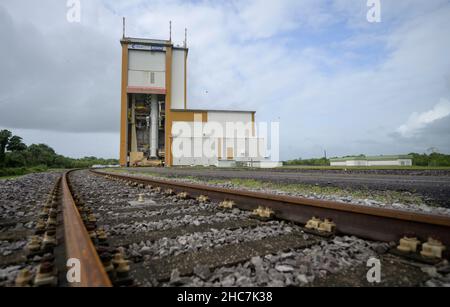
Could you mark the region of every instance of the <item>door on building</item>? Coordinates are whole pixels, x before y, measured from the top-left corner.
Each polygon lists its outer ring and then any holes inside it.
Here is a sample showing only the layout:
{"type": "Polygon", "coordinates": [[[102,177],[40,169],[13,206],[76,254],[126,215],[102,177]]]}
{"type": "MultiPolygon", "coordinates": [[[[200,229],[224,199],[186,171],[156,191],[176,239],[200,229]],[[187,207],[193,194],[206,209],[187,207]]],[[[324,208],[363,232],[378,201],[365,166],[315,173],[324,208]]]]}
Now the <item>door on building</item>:
{"type": "Polygon", "coordinates": [[[227,150],[227,159],[230,160],[234,160],[234,151],[232,147],[228,147],[227,150]]]}

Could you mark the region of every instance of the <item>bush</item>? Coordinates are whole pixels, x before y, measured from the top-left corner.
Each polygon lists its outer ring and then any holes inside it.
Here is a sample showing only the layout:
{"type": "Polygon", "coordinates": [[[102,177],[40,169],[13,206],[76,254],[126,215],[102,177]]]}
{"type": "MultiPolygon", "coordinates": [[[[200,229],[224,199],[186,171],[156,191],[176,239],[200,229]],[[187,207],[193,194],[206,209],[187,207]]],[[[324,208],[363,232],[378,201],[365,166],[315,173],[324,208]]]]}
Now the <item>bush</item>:
{"type": "Polygon", "coordinates": [[[0,177],[11,176],[18,176],[26,174],[26,168],[0,168],[0,177]]]}
{"type": "Polygon", "coordinates": [[[29,168],[22,167],[14,168],[0,168],[0,177],[15,176],[20,176],[25,175],[31,173],[36,173],[48,171],[47,167],[43,165],[40,165],[42,166],[38,166],[29,168]]]}
{"type": "Polygon", "coordinates": [[[300,157],[299,159],[291,160],[284,163],[286,165],[295,165],[314,166],[328,166],[330,165],[330,161],[329,160],[325,158],[309,159],[302,160],[300,157]]]}
{"type": "Polygon", "coordinates": [[[439,153],[432,153],[428,155],[426,154],[411,153],[410,155],[413,156],[413,165],[420,166],[441,167],[443,167],[450,166],[450,155],[443,154],[439,153]]]}

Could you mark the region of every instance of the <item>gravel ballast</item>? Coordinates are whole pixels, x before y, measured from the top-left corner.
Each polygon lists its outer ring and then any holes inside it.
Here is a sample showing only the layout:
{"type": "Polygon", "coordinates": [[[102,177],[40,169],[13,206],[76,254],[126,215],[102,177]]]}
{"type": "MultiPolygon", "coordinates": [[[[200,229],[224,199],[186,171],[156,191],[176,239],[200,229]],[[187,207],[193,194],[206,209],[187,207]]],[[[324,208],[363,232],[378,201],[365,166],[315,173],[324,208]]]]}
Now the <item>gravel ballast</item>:
{"type": "Polygon", "coordinates": [[[44,173],[30,174],[13,179],[0,180],[0,237],[5,236],[8,240],[0,240],[0,260],[5,265],[0,265],[0,286],[11,286],[20,270],[27,267],[32,273],[35,268],[32,265],[20,264],[29,235],[33,234],[39,212],[61,174],[58,172],[44,173]],[[19,264],[8,264],[8,262],[19,262],[19,264]]]}
{"type": "MultiPolygon", "coordinates": [[[[194,200],[181,200],[163,193],[158,193],[143,186],[126,185],[122,182],[109,179],[84,172],[76,172],[71,177],[72,184],[85,202],[92,207],[98,219],[98,223],[107,230],[110,241],[114,242],[115,238],[132,238],[120,247],[131,262],[132,273],[138,284],[144,286],[311,286],[331,276],[338,276],[347,270],[356,267],[365,268],[368,259],[384,255],[395,243],[378,243],[347,236],[334,237],[330,240],[318,237],[318,244],[313,235],[303,233],[303,228],[283,221],[274,220],[247,227],[231,229],[214,227],[218,222],[249,219],[249,212],[238,210],[217,210],[217,203],[200,204],[194,200]],[[264,242],[297,234],[313,244],[309,247],[292,248],[274,253],[264,253],[259,256],[240,259],[238,263],[210,267],[206,265],[196,265],[195,258],[201,263],[207,263],[210,256],[217,263],[218,252],[230,249],[243,249],[260,241],[264,242]],[[176,262],[169,259],[189,259],[183,266],[183,273],[177,270],[162,270],[157,266],[166,263],[172,268],[176,262]],[[175,236],[152,236],[153,233],[169,233],[171,229],[181,230],[190,229],[195,225],[204,226],[200,231],[178,231],[175,236]],[[130,201],[135,201],[141,193],[149,205],[130,205],[130,201]],[[161,274],[161,278],[167,275],[167,280],[152,280],[150,272],[154,269],[161,274]],[[144,239],[147,232],[152,239],[144,239]]],[[[410,285],[417,285],[423,281],[413,279],[408,281],[410,285]]],[[[187,179],[176,179],[195,183],[199,181],[187,179]]],[[[421,278],[428,276],[425,272],[419,271],[421,278]]]]}
{"type": "MultiPolygon", "coordinates": [[[[381,208],[387,208],[397,210],[401,210],[425,213],[430,214],[445,215],[450,216],[450,208],[446,207],[428,205],[423,202],[411,203],[405,203],[397,202],[387,203],[367,198],[361,199],[351,196],[343,196],[314,193],[308,193],[288,192],[280,190],[263,188],[247,188],[231,183],[214,183],[196,178],[181,178],[179,177],[167,178],[156,176],[157,180],[162,180],[175,181],[187,183],[203,184],[209,186],[229,189],[250,191],[281,195],[307,198],[312,199],[333,201],[356,205],[381,208]]],[[[142,174],[126,173],[126,175],[137,177],[152,177],[152,174],[142,174]]],[[[387,190],[385,193],[389,193],[387,190]]]]}

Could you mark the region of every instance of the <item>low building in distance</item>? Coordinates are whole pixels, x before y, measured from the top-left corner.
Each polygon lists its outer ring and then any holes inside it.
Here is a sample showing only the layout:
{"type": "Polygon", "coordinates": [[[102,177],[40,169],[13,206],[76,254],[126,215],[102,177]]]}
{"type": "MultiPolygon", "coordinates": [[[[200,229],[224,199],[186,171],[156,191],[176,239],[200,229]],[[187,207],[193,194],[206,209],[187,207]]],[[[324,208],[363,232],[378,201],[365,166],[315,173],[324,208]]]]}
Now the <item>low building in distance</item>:
{"type": "Polygon", "coordinates": [[[330,165],[333,166],[412,166],[412,156],[408,155],[382,155],[378,156],[354,156],[339,158],[334,158],[330,159],[330,165]]]}

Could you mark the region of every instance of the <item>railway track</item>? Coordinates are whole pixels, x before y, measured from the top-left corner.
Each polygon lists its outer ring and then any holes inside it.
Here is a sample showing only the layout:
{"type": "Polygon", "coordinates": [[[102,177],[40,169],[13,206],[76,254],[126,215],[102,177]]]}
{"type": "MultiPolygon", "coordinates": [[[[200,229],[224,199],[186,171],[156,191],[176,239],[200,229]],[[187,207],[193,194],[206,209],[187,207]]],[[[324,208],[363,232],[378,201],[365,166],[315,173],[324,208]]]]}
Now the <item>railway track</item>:
{"type": "Polygon", "coordinates": [[[433,206],[437,204],[446,208],[450,208],[450,182],[449,171],[441,171],[375,170],[319,170],[297,169],[275,169],[271,170],[257,169],[225,169],[207,168],[203,169],[193,168],[129,168],[128,171],[143,174],[157,174],[170,177],[184,177],[191,176],[204,181],[213,180],[224,180],[241,179],[246,180],[257,179],[259,183],[316,186],[327,188],[333,187],[351,191],[373,191],[382,195],[387,191],[402,193],[407,192],[412,193],[421,198],[426,203],[433,206]]]}
{"type": "Polygon", "coordinates": [[[27,244],[19,251],[12,253],[7,258],[2,258],[0,263],[2,267],[19,267],[23,269],[14,277],[14,284],[10,283],[9,286],[25,287],[30,286],[46,287],[63,286],[90,287],[110,287],[112,284],[101,263],[96,250],[85,226],[86,221],[80,208],[76,205],[69,187],[67,178],[68,173],[60,175],[44,202],[36,204],[35,212],[36,216],[25,219],[29,223],[34,223],[34,230],[23,231],[15,231],[16,224],[22,224],[23,220],[12,220],[1,225],[1,238],[5,242],[12,243],[26,240],[27,244]],[[67,269],[74,259],[83,265],[73,276],[73,280],[68,278],[67,269]]]}
{"type": "Polygon", "coordinates": [[[95,174],[108,176],[108,178],[131,181],[143,185],[152,185],[171,190],[175,193],[186,192],[194,198],[204,194],[211,199],[220,202],[224,200],[229,200],[235,202],[236,206],[245,210],[252,210],[260,206],[270,208],[274,213],[275,217],[297,223],[305,224],[313,217],[327,218],[333,220],[336,225],[337,232],[356,236],[368,239],[388,242],[397,240],[406,234],[412,234],[425,241],[430,236],[438,239],[446,245],[450,245],[450,216],[435,215],[380,208],[372,208],[344,203],[277,195],[247,191],[241,191],[173,181],[109,173],[105,174],[94,172],[95,174]]]}
{"type": "Polygon", "coordinates": [[[46,220],[44,228],[29,236],[28,253],[16,258],[16,263],[1,263],[2,267],[14,264],[29,268],[15,277],[16,285],[69,286],[221,286],[333,286],[338,285],[361,286],[373,285],[367,279],[367,260],[378,259],[383,267],[381,285],[391,286],[441,285],[447,283],[449,267],[446,261],[422,259],[416,254],[395,255],[389,252],[394,246],[391,242],[396,241],[406,233],[424,240],[430,235],[449,245],[450,218],[445,217],[360,207],[342,204],[227,190],[183,183],[85,171],[74,171],[61,176],[43,207],[39,219],[46,220]],[[80,282],[69,283],[66,278],[68,259],[78,259],[80,264],[80,282]],[[307,229],[303,226],[314,216],[322,220],[326,218],[332,221],[330,234],[323,229],[307,229]],[[36,277],[43,266],[49,283],[36,283],[36,277]],[[57,243],[44,248],[48,234],[56,238],[57,243]],[[33,242],[41,244],[31,255],[29,249],[33,242]]]}

